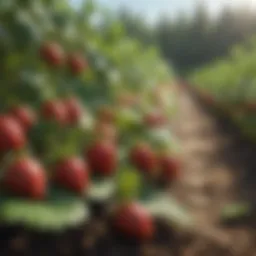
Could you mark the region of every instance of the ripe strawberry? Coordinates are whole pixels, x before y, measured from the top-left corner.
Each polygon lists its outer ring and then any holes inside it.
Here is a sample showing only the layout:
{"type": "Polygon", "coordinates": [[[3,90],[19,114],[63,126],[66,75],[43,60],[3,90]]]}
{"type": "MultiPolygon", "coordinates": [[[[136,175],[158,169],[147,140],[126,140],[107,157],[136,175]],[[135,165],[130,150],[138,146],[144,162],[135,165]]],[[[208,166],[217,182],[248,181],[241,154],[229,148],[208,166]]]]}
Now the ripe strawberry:
{"type": "Polygon", "coordinates": [[[116,230],[120,233],[131,238],[135,239],[140,241],[149,240],[153,237],[154,233],[154,227],[153,220],[149,213],[140,205],[136,203],[130,203],[120,207],[116,212],[113,219],[113,225],[116,230]]]}
{"type": "Polygon", "coordinates": [[[10,113],[13,117],[17,119],[22,126],[24,130],[25,131],[27,132],[36,122],[36,115],[35,113],[30,107],[26,106],[18,106],[11,110],[10,113]]]}
{"type": "Polygon", "coordinates": [[[93,172],[100,175],[107,176],[112,175],[115,171],[117,164],[118,159],[117,150],[114,144],[110,142],[105,140],[101,140],[92,145],[87,151],[86,154],[88,161],[89,165],[93,172]]]}
{"type": "Polygon", "coordinates": [[[60,66],[64,63],[65,59],[65,55],[63,50],[61,46],[58,43],[54,42],[47,42],[43,44],[40,49],[40,55],[44,61],[45,60],[49,65],[56,67],[60,66]]]}
{"type": "Polygon", "coordinates": [[[68,119],[67,112],[67,110],[63,102],[56,100],[58,101],[47,101],[42,104],[41,109],[42,117],[43,115],[44,119],[51,121],[56,121],[61,124],[66,124],[68,119]]]}
{"type": "Polygon", "coordinates": [[[149,145],[145,143],[142,143],[138,144],[131,150],[130,155],[130,159],[131,163],[135,166],[140,170],[146,173],[152,174],[155,170],[157,166],[157,159],[155,154],[149,145]]]}
{"type": "Polygon", "coordinates": [[[36,160],[32,158],[26,158],[20,159],[13,163],[9,167],[3,179],[3,185],[7,191],[14,195],[19,196],[27,197],[35,199],[43,199],[46,194],[46,180],[45,171],[42,165],[36,160]]]}
{"type": "Polygon", "coordinates": [[[82,110],[83,112],[82,106],[78,99],[74,98],[69,98],[64,102],[67,112],[67,120],[69,124],[77,124],[81,118],[82,116],[82,110]]]}
{"type": "Polygon", "coordinates": [[[55,170],[54,179],[55,183],[64,188],[72,191],[79,194],[83,194],[83,193],[88,186],[89,184],[89,169],[86,162],[81,159],[77,157],[71,157],[61,161],[55,166],[55,170]]]}
{"type": "Polygon", "coordinates": [[[179,175],[180,167],[180,163],[178,159],[174,157],[167,155],[163,155],[165,156],[161,156],[159,160],[160,173],[162,180],[168,183],[169,183],[175,180],[179,175]]]}
{"type": "Polygon", "coordinates": [[[24,133],[24,131],[21,125],[17,120],[10,116],[1,116],[0,119],[0,152],[6,152],[10,150],[18,150],[25,146],[26,142],[26,137],[24,133]]]}
{"type": "Polygon", "coordinates": [[[68,64],[71,71],[74,75],[78,75],[82,73],[87,67],[88,65],[86,61],[81,54],[75,53],[71,54],[68,59],[68,64]]]}

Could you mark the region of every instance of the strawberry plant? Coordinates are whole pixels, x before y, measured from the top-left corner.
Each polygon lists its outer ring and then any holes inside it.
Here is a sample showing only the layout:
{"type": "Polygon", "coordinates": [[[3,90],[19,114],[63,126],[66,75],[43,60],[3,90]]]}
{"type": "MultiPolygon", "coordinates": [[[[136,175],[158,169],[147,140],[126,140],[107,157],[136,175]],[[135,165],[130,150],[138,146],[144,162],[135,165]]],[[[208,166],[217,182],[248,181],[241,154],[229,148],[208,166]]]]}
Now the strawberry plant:
{"type": "Polygon", "coordinates": [[[21,224],[32,229],[62,230],[86,221],[91,216],[88,201],[110,201],[109,211],[112,215],[113,225],[117,231],[139,240],[146,240],[152,238],[154,231],[154,217],[168,212],[166,218],[172,220],[173,216],[179,215],[180,219],[176,218],[177,223],[186,221],[188,217],[184,211],[169,195],[168,188],[179,177],[180,167],[179,149],[170,129],[171,118],[175,112],[175,94],[171,84],[173,75],[155,48],[148,48],[127,36],[125,31],[120,23],[90,1],[82,1],[81,6],[74,8],[68,1],[51,0],[25,1],[13,0],[6,4],[0,3],[0,27],[3,32],[0,39],[1,48],[0,91],[0,149],[1,153],[0,220],[11,224],[21,224]],[[101,15],[101,24],[93,24],[93,15],[101,15]]]}

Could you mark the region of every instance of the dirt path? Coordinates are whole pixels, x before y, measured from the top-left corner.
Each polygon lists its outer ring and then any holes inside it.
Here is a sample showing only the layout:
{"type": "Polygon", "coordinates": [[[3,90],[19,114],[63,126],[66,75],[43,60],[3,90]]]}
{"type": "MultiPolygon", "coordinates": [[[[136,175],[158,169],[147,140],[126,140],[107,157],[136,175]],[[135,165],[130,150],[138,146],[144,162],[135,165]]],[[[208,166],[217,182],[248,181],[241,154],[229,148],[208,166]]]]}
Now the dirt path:
{"type": "MultiPolygon", "coordinates": [[[[220,213],[224,205],[242,197],[254,198],[253,193],[256,189],[252,190],[256,183],[254,179],[254,186],[250,187],[248,181],[251,177],[248,178],[250,168],[256,171],[256,150],[254,153],[244,144],[237,140],[232,132],[227,128],[220,126],[213,117],[204,111],[200,105],[187,91],[181,93],[179,100],[179,113],[175,122],[175,131],[180,140],[181,146],[183,150],[184,164],[184,172],[180,182],[175,190],[177,196],[193,213],[203,230],[212,235],[213,239],[224,243],[226,247],[233,251],[231,255],[238,255],[249,256],[256,255],[256,239],[252,232],[246,227],[239,227],[231,229],[226,229],[219,224],[219,219],[220,213]],[[241,182],[246,180],[248,184],[241,182]]],[[[198,251],[187,255],[201,255],[198,251]]],[[[207,252],[201,254],[207,256],[207,252]]]]}

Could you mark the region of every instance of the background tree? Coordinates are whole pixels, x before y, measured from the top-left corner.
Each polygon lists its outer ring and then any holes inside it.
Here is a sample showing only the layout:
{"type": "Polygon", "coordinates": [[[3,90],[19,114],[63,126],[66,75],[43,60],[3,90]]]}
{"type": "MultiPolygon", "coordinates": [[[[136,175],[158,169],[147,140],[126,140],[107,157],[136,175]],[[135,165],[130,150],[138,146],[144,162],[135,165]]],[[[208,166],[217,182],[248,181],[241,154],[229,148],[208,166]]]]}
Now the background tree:
{"type": "Polygon", "coordinates": [[[209,13],[206,5],[199,3],[191,15],[181,12],[175,18],[164,15],[154,23],[150,24],[138,15],[137,15],[125,9],[118,10],[117,16],[122,22],[130,37],[134,37],[147,44],[158,46],[162,54],[170,64],[173,64],[177,72],[183,75],[188,73],[195,69],[203,66],[207,63],[211,62],[227,54],[232,47],[237,44],[245,41],[253,35],[256,31],[256,22],[255,11],[246,8],[234,9],[230,7],[225,7],[215,18],[209,13]]]}

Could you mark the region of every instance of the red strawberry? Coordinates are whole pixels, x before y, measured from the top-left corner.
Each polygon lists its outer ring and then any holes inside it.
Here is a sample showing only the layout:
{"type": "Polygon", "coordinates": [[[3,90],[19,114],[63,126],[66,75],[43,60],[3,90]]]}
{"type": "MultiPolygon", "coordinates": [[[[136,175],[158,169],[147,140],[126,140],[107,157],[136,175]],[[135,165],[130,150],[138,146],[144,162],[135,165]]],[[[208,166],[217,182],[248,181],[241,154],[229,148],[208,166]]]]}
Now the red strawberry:
{"type": "Polygon", "coordinates": [[[157,159],[155,154],[149,145],[144,143],[140,143],[133,148],[130,153],[130,159],[131,163],[135,166],[140,170],[144,172],[152,174],[152,172],[154,172],[156,168],[157,163],[157,159]]]}
{"type": "Polygon", "coordinates": [[[116,148],[114,144],[108,141],[104,140],[100,141],[99,141],[94,144],[87,150],[86,154],[88,161],[89,165],[93,172],[104,176],[108,176],[114,173],[117,166],[118,157],[116,148]]]}
{"type": "Polygon", "coordinates": [[[153,220],[149,213],[140,205],[136,203],[130,203],[120,207],[116,212],[113,221],[115,229],[120,233],[131,238],[135,239],[140,241],[149,240],[153,237],[154,233],[154,227],[153,220]]]}
{"type": "Polygon", "coordinates": [[[20,159],[13,163],[11,165],[8,169],[3,179],[3,184],[7,191],[17,196],[21,196],[36,199],[43,199],[46,194],[46,180],[45,171],[41,164],[36,160],[32,158],[26,158],[20,159]]]}
{"type": "Polygon", "coordinates": [[[20,123],[14,118],[10,116],[1,116],[0,119],[0,151],[2,152],[6,152],[10,150],[18,150],[25,146],[26,142],[26,137],[24,133],[24,131],[20,123]]]}
{"type": "Polygon", "coordinates": [[[57,164],[55,168],[54,180],[56,184],[60,185],[62,187],[77,193],[79,194],[83,194],[83,193],[88,186],[89,184],[89,170],[86,162],[81,159],[77,157],[73,157],[62,160],[58,163],[57,164]]]}
{"type": "Polygon", "coordinates": [[[176,179],[178,177],[180,169],[180,161],[176,158],[171,156],[165,155],[163,156],[161,156],[159,160],[160,172],[162,178],[165,182],[169,183],[176,179]]]}
{"type": "Polygon", "coordinates": [[[66,124],[67,122],[68,117],[67,114],[67,110],[63,102],[56,100],[58,101],[47,101],[42,104],[41,109],[42,116],[47,120],[54,121],[56,121],[61,124],[66,124]]]}
{"type": "Polygon", "coordinates": [[[68,64],[71,71],[74,75],[78,75],[82,73],[87,67],[88,65],[86,61],[81,54],[75,53],[71,55],[70,55],[68,59],[68,64]]]}
{"type": "Polygon", "coordinates": [[[11,110],[10,113],[13,117],[17,119],[22,126],[24,130],[25,131],[27,132],[36,122],[36,115],[35,113],[30,107],[26,106],[18,106],[11,110]]]}
{"type": "Polygon", "coordinates": [[[64,63],[65,59],[65,55],[63,50],[61,46],[58,43],[54,42],[47,42],[41,46],[40,51],[40,55],[42,58],[44,60],[49,64],[52,66],[56,66],[54,67],[60,66],[64,63]]]}
{"type": "Polygon", "coordinates": [[[68,123],[70,124],[74,124],[78,123],[82,116],[82,112],[83,112],[82,106],[78,99],[74,98],[69,98],[64,102],[67,112],[68,123]]]}

